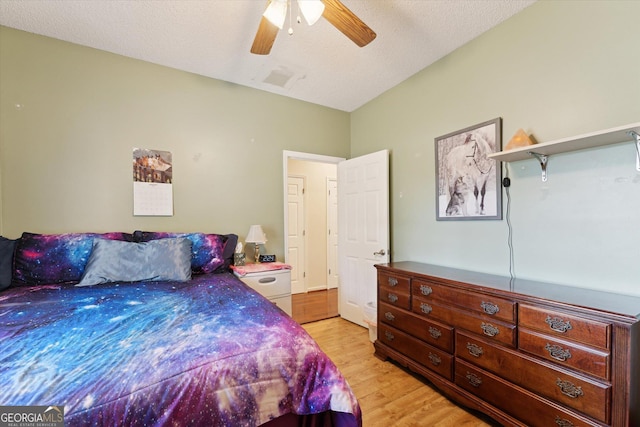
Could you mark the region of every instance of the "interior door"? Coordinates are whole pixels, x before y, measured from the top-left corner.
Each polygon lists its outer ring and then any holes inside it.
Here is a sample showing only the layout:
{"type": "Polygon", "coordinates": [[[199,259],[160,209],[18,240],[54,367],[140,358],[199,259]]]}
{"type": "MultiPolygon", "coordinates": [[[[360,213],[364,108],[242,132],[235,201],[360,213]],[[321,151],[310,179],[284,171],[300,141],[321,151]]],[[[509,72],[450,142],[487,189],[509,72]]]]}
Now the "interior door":
{"type": "Polygon", "coordinates": [[[302,293],[306,292],[305,276],[305,237],[304,204],[304,193],[305,181],[303,177],[289,176],[287,181],[288,219],[287,235],[288,245],[288,254],[287,259],[292,268],[291,273],[291,285],[292,293],[302,293]]]}
{"type": "Polygon", "coordinates": [[[365,327],[362,308],[367,302],[376,301],[377,293],[377,279],[374,264],[389,262],[389,169],[388,150],[383,150],[378,152],[340,162],[338,166],[338,215],[339,291],[339,312],[342,318],[365,327]]]}

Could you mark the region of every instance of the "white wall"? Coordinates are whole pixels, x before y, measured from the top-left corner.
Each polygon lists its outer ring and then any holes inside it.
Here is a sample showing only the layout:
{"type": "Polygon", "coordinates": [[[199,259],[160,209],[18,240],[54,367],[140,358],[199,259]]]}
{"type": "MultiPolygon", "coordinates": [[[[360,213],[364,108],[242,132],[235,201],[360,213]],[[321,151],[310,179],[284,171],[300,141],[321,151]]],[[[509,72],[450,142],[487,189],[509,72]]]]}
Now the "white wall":
{"type": "MultiPolygon", "coordinates": [[[[509,276],[508,221],[437,222],[435,218],[434,138],[497,117],[503,117],[503,144],[521,127],[542,142],[633,123],[640,122],[640,55],[637,18],[640,14],[640,1],[540,1],[352,113],[352,157],[389,147],[391,154],[392,259],[413,260],[509,276]]],[[[640,173],[635,170],[635,148],[629,143],[550,157],[548,182],[542,183],[538,162],[529,160],[510,164],[515,272],[518,277],[640,295],[640,173]]],[[[506,196],[502,194],[506,213],[506,196]]]]}

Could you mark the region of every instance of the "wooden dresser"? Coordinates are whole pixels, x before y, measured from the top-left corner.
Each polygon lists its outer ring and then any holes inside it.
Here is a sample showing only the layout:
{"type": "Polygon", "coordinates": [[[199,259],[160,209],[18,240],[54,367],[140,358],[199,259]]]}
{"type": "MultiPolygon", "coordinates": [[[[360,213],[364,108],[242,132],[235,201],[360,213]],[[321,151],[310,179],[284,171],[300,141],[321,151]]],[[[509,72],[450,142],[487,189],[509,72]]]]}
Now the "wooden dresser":
{"type": "Polygon", "coordinates": [[[378,266],[378,336],[374,345],[377,356],[384,360],[390,358],[425,377],[445,395],[456,402],[485,413],[505,426],[546,426],[550,427],[593,426],[640,427],[640,298],[585,289],[491,275],[413,262],[395,262],[378,266]]]}

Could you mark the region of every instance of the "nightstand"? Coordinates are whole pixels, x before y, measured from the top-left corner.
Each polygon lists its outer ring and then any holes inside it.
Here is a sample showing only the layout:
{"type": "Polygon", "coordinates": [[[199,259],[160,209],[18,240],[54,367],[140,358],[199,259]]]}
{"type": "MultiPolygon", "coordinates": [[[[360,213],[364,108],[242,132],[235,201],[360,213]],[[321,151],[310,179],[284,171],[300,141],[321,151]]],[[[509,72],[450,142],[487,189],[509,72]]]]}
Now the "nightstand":
{"type": "Polygon", "coordinates": [[[279,269],[281,270],[260,271],[248,273],[242,276],[235,272],[236,276],[246,284],[274,303],[291,317],[292,312],[291,293],[291,277],[289,269],[279,269]]]}

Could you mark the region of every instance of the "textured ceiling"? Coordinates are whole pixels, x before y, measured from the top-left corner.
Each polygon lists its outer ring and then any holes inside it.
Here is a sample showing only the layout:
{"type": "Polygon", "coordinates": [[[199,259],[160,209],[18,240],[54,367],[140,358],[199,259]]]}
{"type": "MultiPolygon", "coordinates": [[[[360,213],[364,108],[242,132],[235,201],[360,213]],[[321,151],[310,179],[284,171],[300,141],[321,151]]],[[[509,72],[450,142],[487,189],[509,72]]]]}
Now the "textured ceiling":
{"type": "Polygon", "coordinates": [[[257,56],[249,52],[267,0],[0,0],[0,24],[6,26],[234,83],[349,112],[354,110],[533,3],[535,0],[344,0],[341,1],[377,33],[377,39],[361,49],[322,18],[313,27],[293,22],[294,35],[287,35],[287,25],[278,35],[269,56],[257,56]]]}

